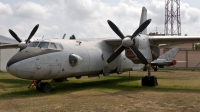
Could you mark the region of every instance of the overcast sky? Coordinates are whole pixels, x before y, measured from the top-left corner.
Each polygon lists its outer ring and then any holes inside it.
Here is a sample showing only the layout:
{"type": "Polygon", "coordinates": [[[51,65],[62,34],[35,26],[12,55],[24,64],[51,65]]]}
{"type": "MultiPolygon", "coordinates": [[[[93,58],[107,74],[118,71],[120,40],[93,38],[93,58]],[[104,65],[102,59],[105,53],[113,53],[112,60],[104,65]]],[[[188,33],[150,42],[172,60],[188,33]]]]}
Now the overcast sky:
{"type": "MultiPolygon", "coordinates": [[[[12,29],[21,39],[26,39],[35,25],[40,23],[40,27],[36,33],[34,38],[41,38],[44,36],[45,39],[52,38],[62,38],[63,34],[66,33],[66,38],[70,37],[73,33],[77,38],[104,38],[117,37],[117,35],[112,31],[107,23],[108,18],[115,23],[124,34],[124,35],[131,34],[136,30],[139,25],[140,16],[143,5],[147,8],[148,12],[148,18],[152,18],[152,21],[148,27],[148,32],[155,32],[156,28],[159,33],[164,33],[165,7],[165,0],[13,0],[0,0],[0,35],[11,37],[7,29],[12,29]]],[[[181,25],[182,35],[187,34],[189,35],[200,36],[200,1],[195,0],[181,0],[181,19],[182,27],[181,25]]]]}

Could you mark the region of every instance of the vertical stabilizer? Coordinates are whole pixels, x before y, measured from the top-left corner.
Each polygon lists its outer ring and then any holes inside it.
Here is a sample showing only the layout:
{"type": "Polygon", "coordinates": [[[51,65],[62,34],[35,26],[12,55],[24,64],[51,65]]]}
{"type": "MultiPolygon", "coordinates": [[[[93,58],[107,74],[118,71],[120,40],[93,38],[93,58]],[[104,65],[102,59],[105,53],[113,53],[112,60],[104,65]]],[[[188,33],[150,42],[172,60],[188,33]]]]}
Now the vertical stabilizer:
{"type": "MultiPolygon", "coordinates": [[[[142,11],[141,15],[140,22],[139,26],[147,20],[147,9],[144,7],[142,7],[142,11]]],[[[145,29],[141,32],[141,34],[145,34],[146,36],[147,32],[147,28],[145,29]]]]}

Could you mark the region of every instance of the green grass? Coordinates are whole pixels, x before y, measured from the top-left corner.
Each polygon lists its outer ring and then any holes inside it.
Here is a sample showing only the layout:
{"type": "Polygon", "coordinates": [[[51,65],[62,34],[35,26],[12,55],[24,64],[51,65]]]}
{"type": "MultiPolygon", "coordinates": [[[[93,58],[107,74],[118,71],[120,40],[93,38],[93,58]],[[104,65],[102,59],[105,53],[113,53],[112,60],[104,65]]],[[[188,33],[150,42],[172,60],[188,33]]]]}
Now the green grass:
{"type": "MultiPolygon", "coordinates": [[[[141,79],[144,75],[147,72],[132,72],[130,79],[129,78],[128,73],[125,73],[120,75],[100,76],[100,78],[90,78],[84,77],[80,79],[70,78],[68,78],[69,81],[61,83],[56,82],[52,82],[49,80],[42,81],[45,82],[50,82],[52,89],[51,93],[47,93],[49,94],[64,93],[70,93],[70,92],[86,90],[93,91],[105,91],[109,92],[124,91],[132,91],[143,90],[164,91],[177,91],[175,90],[181,91],[179,90],[185,91],[189,90],[191,91],[200,92],[199,81],[200,83],[200,77],[198,78],[186,78],[176,75],[177,78],[173,78],[173,73],[174,74],[176,74],[180,71],[174,71],[172,70],[168,71],[164,70],[161,70],[155,74],[159,73],[159,75],[155,75],[158,77],[158,81],[159,85],[156,87],[142,87],[141,84],[141,79]],[[168,77],[171,75],[172,77],[168,77]],[[167,74],[168,76],[164,75],[167,74]]],[[[37,91],[33,88],[29,89],[27,88],[30,82],[30,80],[26,80],[17,78],[7,73],[0,73],[0,98],[11,97],[27,97],[44,95],[45,94],[37,91]]],[[[152,72],[152,74],[155,73],[155,72],[152,72]]]]}
{"type": "Polygon", "coordinates": [[[131,77],[129,78],[128,72],[120,75],[100,76],[100,78],[92,78],[82,77],[81,79],[69,78],[68,77],[68,81],[61,83],[55,82],[51,82],[49,79],[42,82],[50,82],[53,90],[49,93],[43,93],[35,90],[35,88],[28,89],[27,87],[31,81],[17,78],[7,73],[0,73],[0,110],[15,111],[63,111],[67,109],[73,111],[128,111],[161,111],[158,109],[163,109],[168,111],[175,110],[183,111],[187,111],[186,108],[194,108],[193,112],[199,110],[200,104],[200,71],[192,71],[170,70],[171,71],[163,70],[159,70],[157,73],[152,71],[152,75],[155,75],[158,79],[158,87],[145,87],[141,86],[141,78],[148,73],[147,72],[139,71],[131,71],[131,77]],[[145,104],[147,107],[143,108],[145,104]],[[11,110],[16,109],[18,110],[11,110]]]}

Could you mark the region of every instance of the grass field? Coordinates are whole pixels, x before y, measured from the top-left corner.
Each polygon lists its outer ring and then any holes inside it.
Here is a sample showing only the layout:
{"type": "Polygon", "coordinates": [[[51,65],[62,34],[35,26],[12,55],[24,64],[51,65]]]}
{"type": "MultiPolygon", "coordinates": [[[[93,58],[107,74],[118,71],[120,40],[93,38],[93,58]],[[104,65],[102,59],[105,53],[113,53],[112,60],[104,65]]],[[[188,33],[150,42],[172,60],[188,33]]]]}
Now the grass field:
{"type": "Polygon", "coordinates": [[[117,112],[136,111],[153,112],[157,111],[159,112],[178,111],[182,112],[187,111],[194,111],[196,112],[200,110],[200,71],[185,71],[161,70],[157,72],[152,72],[158,79],[158,87],[141,87],[141,78],[148,73],[141,71],[132,71],[129,79],[128,72],[120,75],[100,76],[100,78],[90,78],[84,77],[78,80],[74,78],[69,78],[67,82],[59,83],[47,81],[52,85],[52,93],[42,93],[37,91],[33,88],[29,89],[27,88],[30,82],[29,80],[25,80],[14,77],[7,73],[0,73],[0,112],[7,111],[15,112],[16,111],[25,112],[40,111],[44,112],[48,111],[52,112],[56,111],[60,112],[69,111],[83,112],[87,111],[94,112],[117,112]]]}

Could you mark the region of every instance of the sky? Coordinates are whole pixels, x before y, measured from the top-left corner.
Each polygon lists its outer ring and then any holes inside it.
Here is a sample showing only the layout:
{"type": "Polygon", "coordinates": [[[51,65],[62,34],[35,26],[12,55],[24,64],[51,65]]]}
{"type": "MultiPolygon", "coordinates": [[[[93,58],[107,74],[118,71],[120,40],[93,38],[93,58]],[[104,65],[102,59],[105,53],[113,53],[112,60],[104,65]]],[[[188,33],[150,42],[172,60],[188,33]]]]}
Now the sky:
{"type": "MultiPolygon", "coordinates": [[[[139,24],[142,7],[145,6],[148,10],[147,14],[147,18],[151,18],[153,20],[148,27],[147,33],[158,31],[160,33],[164,33],[165,9],[165,0],[15,0],[13,3],[13,0],[0,0],[0,34],[7,37],[12,38],[7,29],[12,29],[18,36],[24,40],[27,39],[31,31],[36,24],[41,25],[33,38],[42,38],[46,39],[53,38],[62,38],[65,32],[67,38],[74,34],[78,38],[112,38],[117,36],[111,29],[107,23],[108,19],[115,23],[124,35],[132,34],[139,26],[139,24]]],[[[180,13],[181,11],[181,31],[182,35],[186,34],[196,36],[200,36],[200,1],[195,0],[181,0],[180,13]]]]}

